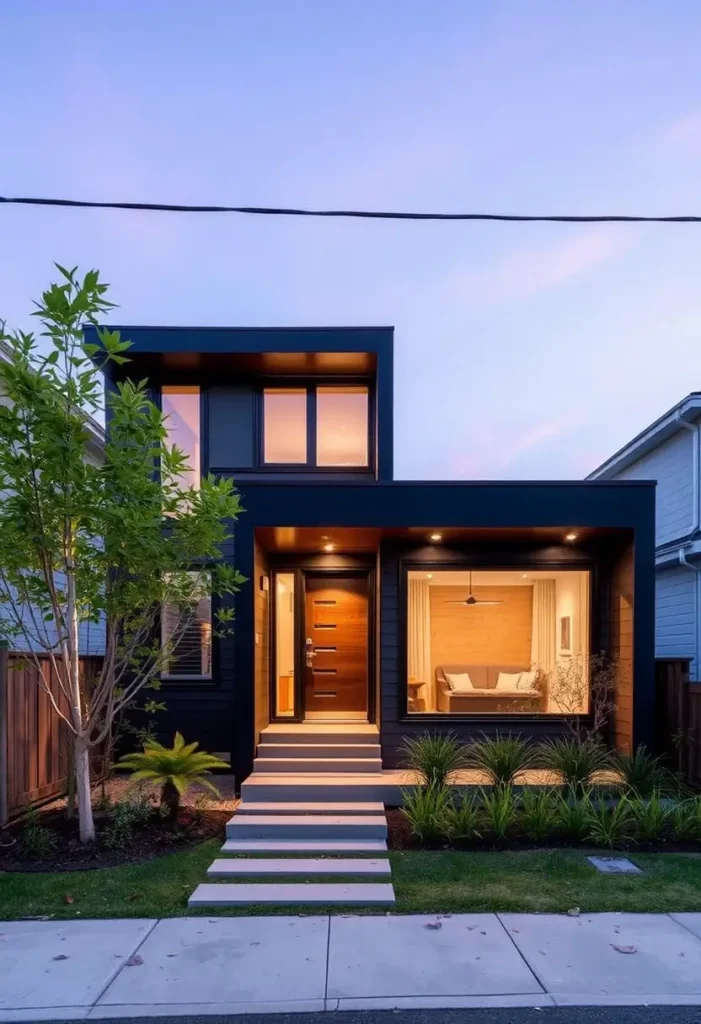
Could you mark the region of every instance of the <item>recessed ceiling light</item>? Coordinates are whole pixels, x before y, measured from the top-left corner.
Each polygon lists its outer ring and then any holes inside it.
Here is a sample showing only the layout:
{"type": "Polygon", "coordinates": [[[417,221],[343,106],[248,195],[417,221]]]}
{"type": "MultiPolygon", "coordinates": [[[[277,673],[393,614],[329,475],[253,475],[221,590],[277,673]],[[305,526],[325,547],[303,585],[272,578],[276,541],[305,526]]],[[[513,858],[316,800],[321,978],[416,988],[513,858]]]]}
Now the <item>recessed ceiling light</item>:
{"type": "Polygon", "coordinates": [[[528,575],[527,573],[523,573],[522,576],[523,579],[525,579],[529,576],[528,575]]]}
{"type": "Polygon", "coordinates": [[[332,543],[328,543],[323,546],[323,550],[326,552],[332,552],[334,549],[334,544],[332,543]]]}
{"type": "Polygon", "coordinates": [[[442,534],[436,532],[431,534],[430,535],[429,539],[433,542],[440,542],[442,539],[442,534]]]}
{"type": "Polygon", "coordinates": [[[565,540],[572,542],[576,540],[577,538],[577,533],[575,532],[569,532],[566,536],[565,540]]]}
{"type": "Polygon", "coordinates": [[[427,573],[426,575],[427,579],[431,579],[433,578],[433,574],[431,573],[427,573]]]}

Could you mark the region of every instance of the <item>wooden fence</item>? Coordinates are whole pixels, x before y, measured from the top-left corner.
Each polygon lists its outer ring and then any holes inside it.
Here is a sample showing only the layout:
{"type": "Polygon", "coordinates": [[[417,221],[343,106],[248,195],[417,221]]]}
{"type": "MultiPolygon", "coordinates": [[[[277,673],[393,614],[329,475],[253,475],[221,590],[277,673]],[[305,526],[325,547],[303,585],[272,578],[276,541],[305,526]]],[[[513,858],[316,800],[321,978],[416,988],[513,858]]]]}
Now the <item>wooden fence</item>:
{"type": "Polygon", "coordinates": [[[657,710],[656,719],[656,742],[657,752],[665,756],[671,767],[693,785],[701,785],[701,683],[689,680],[689,659],[656,659],[657,710]]]}
{"type": "MultiPolygon", "coordinates": [[[[65,792],[68,763],[69,738],[68,729],[55,713],[48,696],[36,682],[36,666],[20,655],[0,650],[0,825],[27,805],[65,792]]],[[[60,707],[65,708],[66,702],[47,658],[41,658],[42,675],[60,707]]],[[[100,658],[84,658],[81,670],[92,673],[99,669],[100,658]]]]}

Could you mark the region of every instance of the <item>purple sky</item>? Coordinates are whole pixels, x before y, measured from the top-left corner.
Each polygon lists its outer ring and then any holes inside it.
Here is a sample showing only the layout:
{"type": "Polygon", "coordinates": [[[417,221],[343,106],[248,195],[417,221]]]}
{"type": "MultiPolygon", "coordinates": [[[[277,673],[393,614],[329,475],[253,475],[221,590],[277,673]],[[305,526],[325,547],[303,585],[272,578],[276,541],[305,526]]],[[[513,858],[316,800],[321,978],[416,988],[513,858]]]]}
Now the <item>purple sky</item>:
{"type": "MultiPolygon", "coordinates": [[[[695,0],[570,0],[454,0],[231,0],[188,2],[157,0],[17,0],[0,6],[3,61],[0,193],[144,201],[558,213],[701,213],[701,5],[695,0]]],[[[0,314],[13,326],[27,326],[30,303],[52,277],[52,261],[100,268],[111,285],[119,322],[216,325],[393,324],[396,329],[396,476],[407,478],[580,478],[679,398],[701,385],[701,226],[594,226],[356,223],[0,207],[0,314]]]]}

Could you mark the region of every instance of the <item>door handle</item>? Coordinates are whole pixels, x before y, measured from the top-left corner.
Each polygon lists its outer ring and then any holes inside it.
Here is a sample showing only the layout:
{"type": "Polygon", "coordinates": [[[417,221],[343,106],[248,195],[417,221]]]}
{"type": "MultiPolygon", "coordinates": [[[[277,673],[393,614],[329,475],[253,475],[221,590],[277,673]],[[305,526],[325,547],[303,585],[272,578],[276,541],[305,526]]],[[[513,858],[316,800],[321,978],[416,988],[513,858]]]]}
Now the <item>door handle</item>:
{"type": "Polygon", "coordinates": [[[311,668],[313,664],[313,660],[316,656],[316,652],[310,649],[306,649],[306,666],[311,668]]]}

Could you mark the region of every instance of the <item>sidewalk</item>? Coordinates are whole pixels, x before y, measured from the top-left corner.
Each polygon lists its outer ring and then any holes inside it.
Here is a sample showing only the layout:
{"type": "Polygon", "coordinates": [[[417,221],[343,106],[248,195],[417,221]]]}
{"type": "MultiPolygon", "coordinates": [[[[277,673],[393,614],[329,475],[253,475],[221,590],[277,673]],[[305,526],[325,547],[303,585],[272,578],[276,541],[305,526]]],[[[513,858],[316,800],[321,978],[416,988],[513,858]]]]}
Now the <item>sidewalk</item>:
{"type": "Polygon", "coordinates": [[[673,1004],[701,1004],[701,913],[665,915],[585,914],[578,916],[507,914],[380,916],[195,917],[162,919],[0,922],[0,1021],[110,1018],[154,1015],[418,1008],[673,1004]]]}

